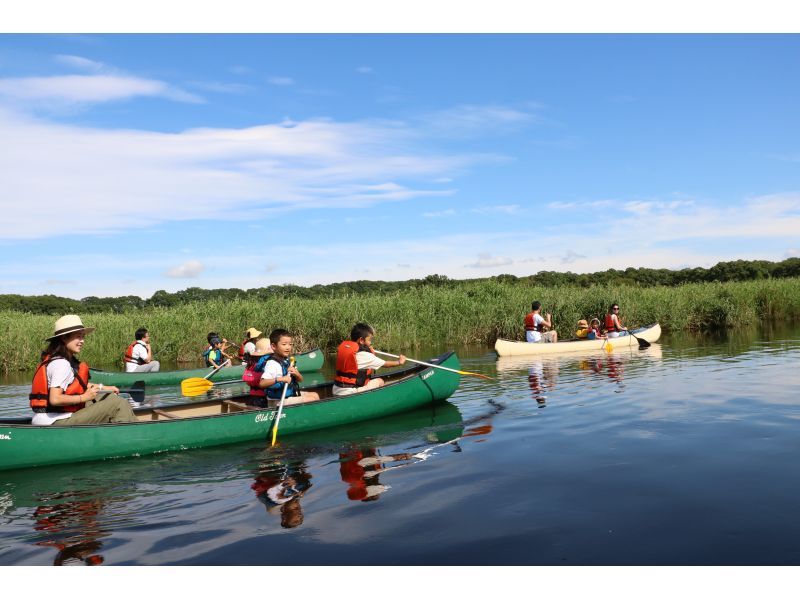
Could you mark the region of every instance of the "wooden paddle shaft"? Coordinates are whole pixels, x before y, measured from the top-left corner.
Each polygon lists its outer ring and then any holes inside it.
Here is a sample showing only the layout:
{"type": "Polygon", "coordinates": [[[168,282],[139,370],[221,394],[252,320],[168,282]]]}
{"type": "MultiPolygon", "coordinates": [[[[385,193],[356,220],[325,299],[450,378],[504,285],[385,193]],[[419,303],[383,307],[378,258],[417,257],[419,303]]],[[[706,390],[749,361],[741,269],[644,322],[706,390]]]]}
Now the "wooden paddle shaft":
{"type": "MultiPolygon", "coordinates": [[[[417,360],[406,357],[406,360],[415,363],[452,372],[462,374],[461,371],[427,362],[417,360]]],[[[376,354],[384,355],[390,357],[399,358],[399,355],[395,355],[390,353],[375,350],[376,354]]]]}

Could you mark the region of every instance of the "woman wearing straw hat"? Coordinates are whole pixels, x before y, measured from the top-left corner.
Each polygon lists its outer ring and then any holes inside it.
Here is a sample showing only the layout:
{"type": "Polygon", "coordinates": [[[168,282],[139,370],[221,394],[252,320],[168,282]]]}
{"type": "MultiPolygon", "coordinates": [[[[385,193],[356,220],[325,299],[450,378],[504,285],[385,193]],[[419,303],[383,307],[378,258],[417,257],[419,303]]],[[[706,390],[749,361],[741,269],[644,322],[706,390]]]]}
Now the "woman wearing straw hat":
{"type": "Polygon", "coordinates": [[[119,391],[116,387],[90,383],[88,365],[76,359],[83,346],[85,337],[96,329],[84,327],[78,315],[66,315],[56,321],[53,336],[46,339],[49,343],[34,374],[31,392],[29,396],[34,415],[31,423],[35,425],[55,425],[59,426],[115,422],[130,422],[137,421],[128,401],[118,395],[119,391]]]}

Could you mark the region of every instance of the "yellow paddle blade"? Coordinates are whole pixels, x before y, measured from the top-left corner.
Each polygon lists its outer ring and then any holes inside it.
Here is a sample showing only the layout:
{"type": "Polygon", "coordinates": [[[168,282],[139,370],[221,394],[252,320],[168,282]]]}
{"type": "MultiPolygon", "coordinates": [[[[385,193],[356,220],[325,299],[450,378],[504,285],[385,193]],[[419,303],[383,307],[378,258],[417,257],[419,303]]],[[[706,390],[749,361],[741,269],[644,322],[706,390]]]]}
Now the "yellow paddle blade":
{"type": "Polygon", "coordinates": [[[609,352],[609,354],[613,352],[613,346],[610,342],[606,342],[605,349],[608,354],[609,352]]]}
{"type": "Polygon", "coordinates": [[[278,426],[274,424],[273,428],[273,432],[272,437],[271,446],[274,446],[276,443],[276,439],[278,426]]]}
{"type": "Polygon", "coordinates": [[[473,376],[481,378],[488,380],[493,380],[495,379],[489,376],[477,373],[456,370],[456,372],[462,375],[473,376]]]}
{"type": "Polygon", "coordinates": [[[195,377],[197,378],[190,378],[182,380],[181,385],[181,391],[184,396],[194,396],[202,394],[206,392],[213,387],[213,382],[203,378],[195,377]]]}

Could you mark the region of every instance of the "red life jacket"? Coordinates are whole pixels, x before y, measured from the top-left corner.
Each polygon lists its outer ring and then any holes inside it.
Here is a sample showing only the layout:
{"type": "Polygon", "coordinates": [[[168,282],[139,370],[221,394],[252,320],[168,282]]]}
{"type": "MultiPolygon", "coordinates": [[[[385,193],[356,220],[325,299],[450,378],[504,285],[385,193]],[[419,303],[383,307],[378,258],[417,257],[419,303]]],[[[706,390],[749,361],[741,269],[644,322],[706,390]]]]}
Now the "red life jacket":
{"type": "MultiPolygon", "coordinates": [[[[85,403],[73,405],[52,405],[50,401],[46,370],[47,364],[58,359],[66,359],[62,357],[52,357],[47,355],[39,365],[34,374],[31,391],[29,395],[30,405],[34,412],[40,413],[47,412],[75,412],[85,407],[85,403]]],[[[79,362],[78,368],[72,365],[75,374],[75,378],[63,393],[69,395],[81,395],[87,388],[90,375],[88,364],[79,362]]]]}
{"type": "Polygon", "coordinates": [[[244,361],[246,353],[245,352],[245,345],[252,340],[248,337],[241,344],[239,348],[239,356],[240,360],[244,361]]]}
{"type": "Polygon", "coordinates": [[[607,331],[619,331],[620,329],[617,323],[612,317],[612,314],[606,314],[604,320],[604,326],[607,331]]]}
{"type": "Polygon", "coordinates": [[[524,323],[526,331],[535,331],[542,332],[542,327],[541,322],[537,327],[534,323],[534,312],[529,312],[525,317],[524,323]]]}
{"type": "Polygon", "coordinates": [[[339,344],[337,352],[336,369],[336,376],[334,380],[337,386],[343,387],[356,388],[363,387],[369,382],[374,371],[373,369],[359,369],[357,363],[356,354],[361,351],[367,351],[374,354],[374,350],[370,347],[363,346],[354,341],[346,340],[339,344]]]}
{"type": "Polygon", "coordinates": [[[266,395],[266,390],[262,388],[259,388],[259,383],[263,375],[264,371],[256,371],[256,366],[259,360],[255,360],[247,366],[242,376],[242,380],[250,387],[250,396],[263,397],[266,395]]]}
{"type": "Polygon", "coordinates": [[[124,358],[124,362],[134,363],[138,365],[142,365],[146,363],[142,358],[133,358],[133,351],[137,344],[142,344],[137,340],[128,347],[125,353],[124,358]]]}

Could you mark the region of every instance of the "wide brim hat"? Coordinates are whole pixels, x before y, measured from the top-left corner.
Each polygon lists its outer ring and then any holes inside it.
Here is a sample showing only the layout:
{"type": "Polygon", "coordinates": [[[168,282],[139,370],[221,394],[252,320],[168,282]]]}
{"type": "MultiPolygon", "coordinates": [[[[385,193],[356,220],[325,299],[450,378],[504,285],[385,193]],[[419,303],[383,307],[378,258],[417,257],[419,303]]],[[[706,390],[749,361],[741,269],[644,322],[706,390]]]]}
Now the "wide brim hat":
{"type": "Polygon", "coordinates": [[[584,319],[580,319],[582,320],[579,320],[577,325],[579,329],[588,328],[589,326],[586,320],[584,319]]]}
{"type": "Polygon", "coordinates": [[[245,331],[246,335],[251,339],[253,339],[261,335],[262,333],[263,332],[259,331],[253,327],[251,327],[245,331]]]}
{"type": "Polygon", "coordinates": [[[256,347],[254,351],[250,353],[251,356],[255,356],[257,357],[266,355],[271,353],[271,345],[269,339],[259,339],[255,344],[256,347]]]}
{"type": "Polygon", "coordinates": [[[61,336],[71,334],[71,333],[81,331],[88,334],[94,331],[96,327],[85,327],[82,322],[79,316],[75,315],[65,315],[57,320],[54,327],[54,334],[50,337],[49,337],[44,340],[49,341],[61,336]]]}

